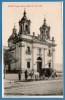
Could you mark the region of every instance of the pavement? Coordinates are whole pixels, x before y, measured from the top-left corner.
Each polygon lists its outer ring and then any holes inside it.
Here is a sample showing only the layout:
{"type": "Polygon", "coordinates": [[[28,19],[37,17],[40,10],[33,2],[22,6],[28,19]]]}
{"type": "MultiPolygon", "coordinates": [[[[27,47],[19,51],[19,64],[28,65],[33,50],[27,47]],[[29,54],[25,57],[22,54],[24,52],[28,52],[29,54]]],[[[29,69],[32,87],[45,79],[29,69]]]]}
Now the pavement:
{"type": "Polygon", "coordinates": [[[19,96],[41,96],[56,95],[63,95],[63,82],[62,78],[58,78],[52,79],[50,77],[50,79],[35,81],[26,81],[28,82],[23,81],[19,81],[15,79],[16,80],[11,80],[7,79],[9,80],[5,79],[4,82],[4,96],[8,96],[6,97],[10,96],[13,97],[11,96],[16,96],[14,97],[19,96]]]}

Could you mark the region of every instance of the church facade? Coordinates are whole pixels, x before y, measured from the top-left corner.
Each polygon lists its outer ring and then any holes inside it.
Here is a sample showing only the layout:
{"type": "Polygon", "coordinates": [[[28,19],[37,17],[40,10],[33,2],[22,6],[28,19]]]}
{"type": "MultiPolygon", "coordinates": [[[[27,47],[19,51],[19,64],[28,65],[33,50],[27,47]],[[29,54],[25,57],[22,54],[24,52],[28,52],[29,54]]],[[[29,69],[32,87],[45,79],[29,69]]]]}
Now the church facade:
{"type": "Polygon", "coordinates": [[[9,37],[8,42],[8,46],[10,51],[17,60],[16,62],[12,63],[9,64],[8,67],[9,70],[19,70],[19,69],[23,71],[28,70],[34,70],[36,72],[40,72],[41,69],[46,68],[54,68],[55,64],[54,66],[55,62],[54,63],[55,55],[55,45],[56,47],[55,41],[53,36],[51,40],[50,33],[50,26],[47,25],[46,20],[44,17],[44,22],[39,29],[40,29],[40,33],[37,37],[35,34],[35,33],[34,31],[32,36],[30,32],[30,26],[31,22],[27,17],[25,9],[23,15],[23,16],[19,22],[19,31],[17,34],[17,28],[16,30],[15,25],[12,32],[12,35],[9,37]]]}

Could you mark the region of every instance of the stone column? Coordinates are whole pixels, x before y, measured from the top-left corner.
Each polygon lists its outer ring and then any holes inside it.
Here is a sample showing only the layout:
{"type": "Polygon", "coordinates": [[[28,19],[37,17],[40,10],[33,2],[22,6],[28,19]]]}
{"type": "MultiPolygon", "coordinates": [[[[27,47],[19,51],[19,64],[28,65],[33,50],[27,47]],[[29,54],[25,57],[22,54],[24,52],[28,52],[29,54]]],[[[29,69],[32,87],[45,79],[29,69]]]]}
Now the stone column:
{"type": "Polygon", "coordinates": [[[55,56],[54,52],[55,50],[53,46],[53,45],[55,41],[53,36],[52,39],[52,70],[54,67],[54,56],[55,56]]]}
{"type": "Polygon", "coordinates": [[[52,46],[52,69],[54,69],[55,61],[54,62],[55,58],[55,50],[52,46]]]}
{"type": "Polygon", "coordinates": [[[42,47],[42,68],[44,68],[44,49],[42,47]]]}
{"type": "MultiPolygon", "coordinates": [[[[15,44],[15,60],[16,58],[16,42],[15,44]]],[[[15,62],[15,70],[16,68],[16,60],[15,62]]]]}
{"type": "Polygon", "coordinates": [[[45,69],[45,50],[46,50],[48,49],[44,48],[43,49],[44,54],[43,55],[44,65],[43,65],[45,69]]]}
{"type": "Polygon", "coordinates": [[[22,46],[21,41],[19,45],[20,49],[20,72],[22,69],[22,60],[21,62],[22,58],[22,46]]]}
{"type": "Polygon", "coordinates": [[[32,53],[31,51],[32,55],[32,69],[34,72],[34,52],[33,41],[33,37],[32,40],[32,53]]]}

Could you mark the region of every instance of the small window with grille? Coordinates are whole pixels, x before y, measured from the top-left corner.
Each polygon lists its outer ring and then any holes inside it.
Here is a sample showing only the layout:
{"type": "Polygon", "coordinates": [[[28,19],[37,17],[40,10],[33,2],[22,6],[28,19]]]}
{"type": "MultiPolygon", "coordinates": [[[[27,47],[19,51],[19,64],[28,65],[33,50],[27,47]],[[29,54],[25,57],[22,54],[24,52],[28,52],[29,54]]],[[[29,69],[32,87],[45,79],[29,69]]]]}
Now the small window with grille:
{"type": "Polygon", "coordinates": [[[51,63],[49,63],[49,68],[51,68],[51,63]]]}
{"type": "Polygon", "coordinates": [[[28,45],[27,50],[29,53],[30,51],[30,47],[28,45]]]}

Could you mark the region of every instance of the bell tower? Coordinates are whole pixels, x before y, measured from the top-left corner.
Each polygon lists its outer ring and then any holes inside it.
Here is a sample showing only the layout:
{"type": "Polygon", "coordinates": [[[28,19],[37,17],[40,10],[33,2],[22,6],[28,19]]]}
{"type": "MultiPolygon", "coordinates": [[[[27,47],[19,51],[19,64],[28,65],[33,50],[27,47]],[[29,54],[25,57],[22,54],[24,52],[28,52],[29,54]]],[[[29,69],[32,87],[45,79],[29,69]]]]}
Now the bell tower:
{"type": "Polygon", "coordinates": [[[49,39],[50,39],[50,26],[47,26],[45,17],[44,20],[43,24],[40,28],[40,35],[42,40],[49,39]]]}
{"type": "Polygon", "coordinates": [[[25,9],[23,15],[23,16],[21,20],[19,22],[19,34],[27,34],[25,35],[30,34],[30,25],[31,21],[27,19],[26,13],[25,9]]]}

